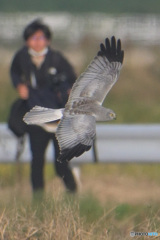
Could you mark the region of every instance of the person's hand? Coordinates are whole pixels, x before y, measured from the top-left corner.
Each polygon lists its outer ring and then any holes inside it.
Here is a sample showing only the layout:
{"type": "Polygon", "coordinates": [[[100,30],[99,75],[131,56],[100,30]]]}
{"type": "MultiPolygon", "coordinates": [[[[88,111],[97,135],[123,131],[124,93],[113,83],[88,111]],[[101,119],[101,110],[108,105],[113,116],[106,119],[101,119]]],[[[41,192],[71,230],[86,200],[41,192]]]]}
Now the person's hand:
{"type": "Polygon", "coordinates": [[[24,84],[20,84],[17,86],[17,90],[20,97],[21,98],[25,100],[28,99],[29,95],[28,87],[24,84]]]}

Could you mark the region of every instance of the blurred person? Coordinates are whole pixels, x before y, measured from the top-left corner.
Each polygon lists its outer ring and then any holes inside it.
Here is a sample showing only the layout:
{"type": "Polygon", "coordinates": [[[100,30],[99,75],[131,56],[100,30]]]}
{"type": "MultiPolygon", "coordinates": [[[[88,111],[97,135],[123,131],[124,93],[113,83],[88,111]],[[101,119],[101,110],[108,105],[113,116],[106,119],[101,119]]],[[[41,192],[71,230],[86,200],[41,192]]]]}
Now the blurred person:
{"type": "MultiPolygon", "coordinates": [[[[73,68],[60,52],[54,50],[50,47],[51,39],[51,32],[47,25],[43,24],[40,20],[35,20],[25,27],[23,34],[24,46],[20,49],[19,49],[13,58],[10,71],[13,85],[16,89],[21,99],[26,101],[28,110],[37,105],[50,108],[63,108],[67,101],[69,92],[76,78],[73,68]]],[[[67,190],[71,192],[75,192],[77,188],[76,183],[68,163],[60,163],[56,160],[59,154],[59,147],[54,133],[52,132],[45,131],[42,127],[34,125],[30,125],[26,127],[29,135],[31,154],[32,152],[31,171],[31,178],[32,188],[34,193],[41,192],[43,193],[44,185],[44,172],[43,174],[45,158],[44,160],[45,151],[50,140],[53,142],[55,153],[54,160],[54,164],[56,172],[63,182],[67,190]]]]}

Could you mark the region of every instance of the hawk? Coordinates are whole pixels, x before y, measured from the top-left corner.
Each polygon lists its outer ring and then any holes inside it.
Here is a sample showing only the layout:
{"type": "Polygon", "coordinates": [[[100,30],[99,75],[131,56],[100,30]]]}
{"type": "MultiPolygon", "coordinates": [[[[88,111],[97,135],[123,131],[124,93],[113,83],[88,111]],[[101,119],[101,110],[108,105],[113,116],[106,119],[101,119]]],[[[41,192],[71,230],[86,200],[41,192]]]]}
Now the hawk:
{"type": "Polygon", "coordinates": [[[124,57],[124,52],[121,48],[121,39],[116,40],[114,36],[110,38],[105,38],[105,44],[101,43],[100,45],[100,49],[85,71],[78,77],[71,90],[68,101],[66,104],[64,109],[52,109],[36,106],[24,116],[24,121],[28,124],[42,124],[60,119],[60,121],[56,130],[56,137],[58,141],[60,149],[60,153],[57,160],[61,162],[70,160],[74,157],[78,157],[90,149],[96,136],[96,121],[109,121],[116,118],[116,114],[112,110],[102,106],[104,99],[112,87],[116,82],[118,80],[124,57]]]}

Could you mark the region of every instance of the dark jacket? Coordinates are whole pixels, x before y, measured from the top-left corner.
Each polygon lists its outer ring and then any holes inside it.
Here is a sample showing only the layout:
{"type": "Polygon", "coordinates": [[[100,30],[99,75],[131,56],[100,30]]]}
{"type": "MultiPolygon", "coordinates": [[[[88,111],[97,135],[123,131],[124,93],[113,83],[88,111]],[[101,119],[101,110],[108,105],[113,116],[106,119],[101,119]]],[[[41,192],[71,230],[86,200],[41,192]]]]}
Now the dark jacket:
{"type": "Polygon", "coordinates": [[[28,52],[28,47],[24,47],[18,51],[15,55],[12,62],[10,73],[11,73],[11,77],[14,87],[21,83],[25,83],[29,89],[29,99],[27,100],[29,109],[37,105],[45,107],[53,108],[57,108],[64,107],[68,97],[67,90],[71,88],[76,78],[76,76],[72,67],[59,51],[55,51],[50,48],[47,53],[45,59],[40,68],[38,68],[34,65],[28,52]]]}

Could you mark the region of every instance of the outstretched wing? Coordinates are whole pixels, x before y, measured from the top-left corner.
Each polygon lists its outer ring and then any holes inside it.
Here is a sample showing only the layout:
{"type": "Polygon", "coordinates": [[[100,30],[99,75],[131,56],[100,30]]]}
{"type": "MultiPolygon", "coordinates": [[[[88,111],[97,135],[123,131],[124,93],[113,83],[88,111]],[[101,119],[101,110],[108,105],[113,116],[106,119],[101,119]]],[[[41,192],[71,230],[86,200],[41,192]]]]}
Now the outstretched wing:
{"type": "Polygon", "coordinates": [[[62,162],[71,160],[73,157],[77,157],[84,153],[84,152],[89,150],[91,147],[95,138],[96,133],[96,129],[95,118],[91,116],[87,115],[67,115],[68,116],[64,116],[61,121],[58,127],[56,134],[60,149],[60,154],[58,158],[58,161],[62,162]]]}
{"type": "Polygon", "coordinates": [[[117,81],[122,65],[124,56],[124,52],[121,49],[121,43],[120,39],[116,40],[114,36],[111,38],[111,42],[107,37],[105,41],[105,47],[103,43],[100,46],[100,50],[97,55],[90,64],[84,73],[82,73],[73,86],[73,87],[70,94],[68,102],[68,105],[72,105],[75,99],[87,97],[92,98],[100,104],[102,104],[104,99],[109,91],[115,83],[117,81]]]}

